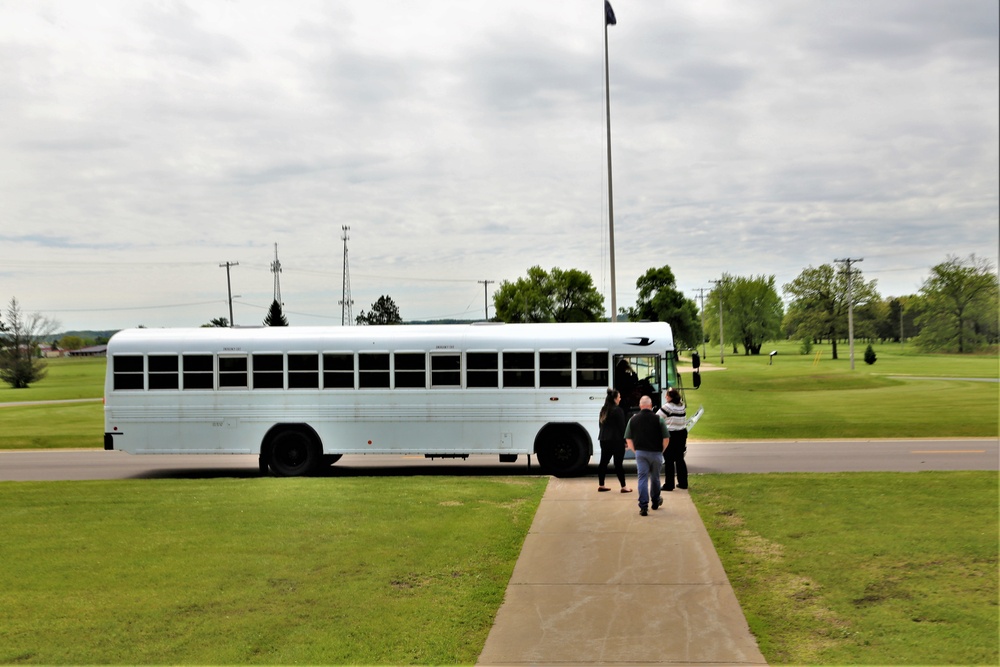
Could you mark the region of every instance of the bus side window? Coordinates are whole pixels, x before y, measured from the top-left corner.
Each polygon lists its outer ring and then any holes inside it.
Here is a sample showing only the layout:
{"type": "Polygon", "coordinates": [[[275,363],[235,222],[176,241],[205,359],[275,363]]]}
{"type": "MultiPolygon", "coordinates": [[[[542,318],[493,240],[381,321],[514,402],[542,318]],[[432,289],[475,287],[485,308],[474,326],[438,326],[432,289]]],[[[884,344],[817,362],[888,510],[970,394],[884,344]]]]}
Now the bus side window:
{"type": "Polygon", "coordinates": [[[533,388],[535,384],[534,361],[534,352],[503,352],[503,388],[533,388]]]}
{"type": "Polygon", "coordinates": [[[246,356],[223,356],[219,355],[219,388],[248,388],[248,360],[246,356]]]}
{"type": "Polygon", "coordinates": [[[353,353],[328,353],[323,355],[323,389],[353,389],[355,385],[354,377],[355,365],[353,353]]]}
{"type": "Polygon", "coordinates": [[[418,353],[394,353],[394,379],[396,388],[424,388],[426,384],[426,358],[424,352],[418,353]]]}
{"type": "MultiPolygon", "coordinates": [[[[289,353],[288,358],[288,389],[312,389],[319,388],[319,355],[308,353],[289,353]]],[[[353,383],[353,371],[352,373],[352,385],[353,383]]]]}
{"type": "Polygon", "coordinates": [[[610,387],[608,368],[608,351],[587,352],[579,351],[576,356],[577,387],[610,387]]]}
{"type": "Polygon", "coordinates": [[[182,358],[183,372],[182,370],[183,390],[210,390],[214,388],[214,369],[213,356],[206,354],[184,354],[182,358]]]}
{"type": "Polygon", "coordinates": [[[499,388],[498,352],[467,352],[466,357],[466,386],[472,388],[499,388]]]}
{"type": "Polygon", "coordinates": [[[284,389],[284,358],[282,354],[267,353],[269,354],[252,354],[253,369],[252,373],[254,389],[284,389]]]}
{"type": "Polygon", "coordinates": [[[175,390],[179,388],[179,359],[177,355],[150,355],[148,358],[149,380],[148,388],[151,390],[166,390],[170,389],[175,390]]]}
{"type": "Polygon", "coordinates": [[[143,355],[113,355],[112,360],[113,390],[144,390],[144,376],[145,368],[143,355]]]}
{"type": "Polygon", "coordinates": [[[359,365],[359,388],[390,388],[389,353],[364,353],[358,355],[359,365]]]}
{"type": "Polygon", "coordinates": [[[461,355],[458,353],[435,353],[431,355],[431,387],[461,387],[461,355]]]}
{"type": "Polygon", "coordinates": [[[539,356],[540,362],[540,387],[572,387],[572,354],[568,352],[540,352],[539,356]]]}

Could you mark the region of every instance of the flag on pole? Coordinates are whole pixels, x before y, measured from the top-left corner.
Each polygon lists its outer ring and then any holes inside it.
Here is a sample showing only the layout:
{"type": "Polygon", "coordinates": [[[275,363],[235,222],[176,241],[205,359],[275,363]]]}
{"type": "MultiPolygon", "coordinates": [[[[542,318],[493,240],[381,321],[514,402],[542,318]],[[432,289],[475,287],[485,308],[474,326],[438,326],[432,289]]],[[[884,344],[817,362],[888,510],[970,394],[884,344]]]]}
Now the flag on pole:
{"type": "Polygon", "coordinates": [[[605,6],[606,21],[606,25],[616,25],[616,18],[613,10],[608,0],[605,0],[604,6],[605,6]]]}

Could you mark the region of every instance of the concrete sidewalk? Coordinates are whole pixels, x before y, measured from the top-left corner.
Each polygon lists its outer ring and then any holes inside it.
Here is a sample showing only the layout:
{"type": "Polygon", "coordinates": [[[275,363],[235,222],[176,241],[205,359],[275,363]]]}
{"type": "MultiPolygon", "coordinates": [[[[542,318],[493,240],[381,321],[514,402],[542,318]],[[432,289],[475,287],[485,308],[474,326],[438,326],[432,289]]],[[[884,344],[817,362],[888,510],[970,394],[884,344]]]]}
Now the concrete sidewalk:
{"type": "Polygon", "coordinates": [[[493,665],[766,665],[704,526],[686,490],[664,493],[664,505],[644,518],[638,515],[637,492],[619,494],[613,475],[611,492],[598,494],[596,478],[551,479],[517,561],[503,602],[477,665],[493,665]]]}

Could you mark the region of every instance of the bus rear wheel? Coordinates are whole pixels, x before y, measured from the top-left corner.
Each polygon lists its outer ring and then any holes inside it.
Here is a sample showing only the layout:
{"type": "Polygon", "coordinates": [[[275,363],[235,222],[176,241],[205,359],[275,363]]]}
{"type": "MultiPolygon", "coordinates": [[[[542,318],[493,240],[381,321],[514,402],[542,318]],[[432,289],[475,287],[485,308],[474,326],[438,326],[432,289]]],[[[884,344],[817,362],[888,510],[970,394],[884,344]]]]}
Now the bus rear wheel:
{"type": "Polygon", "coordinates": [[[271,441],[270,448],[269,465],[274,474],[281,477],[288,477],[305,475],[313,471],[317,466],[321,459],[318,446],[310,435],[300,430],[291,429],[282,431],[275,435],[271,441]]]}
{"type": "Polygon", "coordinates": [[[544,471],[557,477],[569,477],[578,475],[585,469],[589,461],[589,455],[588,448],[583,438],[578,434],[567,428],[558,428],[546,433],[544,439],[538,446],[536,450],[537,459],[544,471]]]}

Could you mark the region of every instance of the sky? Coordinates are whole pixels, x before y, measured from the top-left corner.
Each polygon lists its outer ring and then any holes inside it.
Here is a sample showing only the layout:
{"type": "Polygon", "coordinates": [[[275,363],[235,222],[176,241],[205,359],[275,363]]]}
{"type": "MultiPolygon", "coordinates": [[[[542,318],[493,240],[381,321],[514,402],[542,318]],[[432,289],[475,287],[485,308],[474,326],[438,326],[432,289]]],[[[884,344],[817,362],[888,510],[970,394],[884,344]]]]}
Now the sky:
{"type": "MultiPolygon", "coordinates": [[[[235,325],[260,325],[275,295],[274,254],[284,312],[292,325],[340,325],[343,318],[345,235],[352,316],[385,295],[392,297],[404,320],[482,319],[500,282],[522,278],[532,266],[586,271],[611,308],[604,0],[470,1],[0,0],[0,304],[16,296],[23,311],[52,318],[62,331],[198,325],[228,314],[227,261],[235,325]]],[[[997,264],[1000,229],[997,0],[613,0],[618,25],[608,27],[615,275],[618,308],[635,305],[637,279],[648,269],[669,265],[682,292],[696,300],[723,275],[774,277],[779,291],[805,269],[849,258],[884,297],[917,293],[935,264],[974,253],[997,264]]]]}

